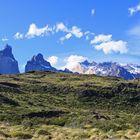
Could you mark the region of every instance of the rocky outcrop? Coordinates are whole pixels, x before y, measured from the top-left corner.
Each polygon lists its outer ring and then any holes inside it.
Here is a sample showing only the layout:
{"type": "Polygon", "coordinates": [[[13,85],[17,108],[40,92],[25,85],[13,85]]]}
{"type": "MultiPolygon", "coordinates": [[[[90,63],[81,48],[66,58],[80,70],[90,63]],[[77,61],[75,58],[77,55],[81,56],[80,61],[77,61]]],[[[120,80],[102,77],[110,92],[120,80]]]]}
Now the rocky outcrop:
{"type": "Polygon", "coordinates": [[[122,65],[118,63],[114,62],[107,62],[99,63],[93,62],[91,63],[86,60],[86,61],[78,63],[71,69],[74,72],[76,72],[84,74],[95,74],[101,76],[110,76],[119,77],[123,78],[127,80],[131,80],[133,79],[140,78],[140,66],[134,65],[130,64],[132,65],[122,65]]]}
{"type": "Polygon", "coordinates": [[[57,69],[51,66],[51,64],[42,57],[44,56],[40,53],[38,54],[33,56],[31,60],[27,62],[26,66],[25,67],[25,72],[34,71],[57,71],[57,69]]]}
{"type": "Polygon", "coordinates": [[[10,46],[7,44],[4,49],[0,51],[0,74],[15,74],[19,73],[18,63],[14,57],[12,53],[12,49],[11,46],[10,46]]]}

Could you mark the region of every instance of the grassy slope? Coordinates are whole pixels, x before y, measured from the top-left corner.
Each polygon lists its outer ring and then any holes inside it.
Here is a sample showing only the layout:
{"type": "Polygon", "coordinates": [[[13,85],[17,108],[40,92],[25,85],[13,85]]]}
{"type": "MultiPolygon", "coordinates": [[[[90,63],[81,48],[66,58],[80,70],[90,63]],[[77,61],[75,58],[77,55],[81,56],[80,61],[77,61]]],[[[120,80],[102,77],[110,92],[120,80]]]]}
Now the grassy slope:
{"type": "Polygon", "coordinates": [[[126,81],[122,79],[109,77],[100,77],[93,75],[82,75],[58,73],[46,72],[31,72],[26,74],[14,75],[0,75],[0,139],[42,139],[69,139],[73,140],[84,139],[93,139],[97,138],[104,139],[121,139],[119,138],[126,139],[128,138],[133,139],[140,139],[140,80],[130,81],[126,81]]]}

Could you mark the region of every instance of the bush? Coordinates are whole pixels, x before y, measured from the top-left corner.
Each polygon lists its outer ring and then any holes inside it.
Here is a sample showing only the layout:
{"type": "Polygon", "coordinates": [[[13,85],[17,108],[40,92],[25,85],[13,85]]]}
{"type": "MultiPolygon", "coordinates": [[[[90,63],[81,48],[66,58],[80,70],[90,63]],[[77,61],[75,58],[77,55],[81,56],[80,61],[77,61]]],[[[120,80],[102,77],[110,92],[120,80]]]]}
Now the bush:
{"type": "Polygon", "coordinates": [[[11,134],[13,135],[11,136],[19,138],[20,139],[31,139],[33,136],[31,134],[23,132],[18,131],[11,134]]]}
{"type": "Polygon", "coordinates": [[[66,118],[55,118],[48,121],[49,126],[50,125],[53,125],[64,126],[66,122],[66,118]]]}
{"type": "Polygon", "coordinates": [[[50,135],[50,134],[47,130],[43,129],[39,129],[39,131],[38,129],[36,133],[39,135],[50,135]]]}

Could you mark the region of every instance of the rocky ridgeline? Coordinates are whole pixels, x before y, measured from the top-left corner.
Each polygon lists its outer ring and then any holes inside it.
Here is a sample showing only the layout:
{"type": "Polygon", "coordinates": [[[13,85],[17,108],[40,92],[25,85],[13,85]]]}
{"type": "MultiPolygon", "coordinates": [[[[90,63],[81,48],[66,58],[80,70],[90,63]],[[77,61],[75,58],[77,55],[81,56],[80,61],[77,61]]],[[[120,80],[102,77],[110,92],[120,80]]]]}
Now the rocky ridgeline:
{"type": "Polygon", "coordinates": [[[7,45],[6,45],[4,49],[0,51],[0,74],[15,74],[19,73],[18,63],[16,59],[14,57],[12,53],[12,49],[11,46],[7,45]]]}
{"type": "MultiPolygon", "coordinates": [[[[101,76],[111,76],[120,77],[129,80],[140,78],[140,66],[132,64],[121,65],[121,64],[114,62],[107,62],[99,63],[93,62],[91,63],[86,60],[86,61],[78,63],[70,70],[66,68],[64,69],[66,70],[59,70],[51,66],[51,65],[48,61],[44,59],[43,55],[40,53],[36,55],[35,55],[30,59],[32,60],[27,61],[27,63],[25,67],[25,72],[34,71],[48,71],[61,72],[72,73],[91,74],[95,74],[101,76]]],[[[6,45],[4,49],[0,51],[0,74],[15,74],[19,73],[18,63],[14,57],[12,53],[12,49],[11,46],[7,45],[6,45]]]]}
{"type": "Polygon", "coordinates": [[[38,55],[34,55],[31,60],[28,61],[25,67],[25,72],[32,71],[40,70],[41,71],[57,71],[57,69],[51,66],[51,64],[43,58],[43,55],[39,53],[38,55]]]}

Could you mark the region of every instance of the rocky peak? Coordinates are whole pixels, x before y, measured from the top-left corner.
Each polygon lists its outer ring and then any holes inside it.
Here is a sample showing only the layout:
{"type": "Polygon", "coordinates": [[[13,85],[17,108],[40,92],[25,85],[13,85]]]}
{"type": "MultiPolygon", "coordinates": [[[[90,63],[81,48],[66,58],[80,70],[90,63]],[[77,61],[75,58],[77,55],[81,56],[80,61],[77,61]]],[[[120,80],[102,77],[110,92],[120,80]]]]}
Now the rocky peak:
{"type": "Polygon", "coordinates": [[[91,64],[93,66],[97,65],[98,64],[94,61],[92,61],[91,64]]]}
{"type": "Polygon", "coordinates": [[[4,49],[0,51],[0,73],[3,74],[14,74],[19,73],[18,63],[14,57],[12,53],[12,47],[7,44],[4,48],[4,49]]]}
{"type": "Polygon", "coordinates": [[[3,56],[5,56],[10,57],[14,59],[14,57],[12,53],[12,47],[7,44],[6,45],[3,50],[0,51],[0,55],[3,56]]]}
{"type": "Polygon", "coordinates": [[[89,66],[91,64],[87,61],[89,60],[84,60],[86,61],[81,62],[82,65],[89,66]]]}
{"type": "Polygon", "coordinates": [[[32,61],[39,61],[37,62],[44,60],[43,56],[40,52],[39,54],[35,55],[32,57],[32,61]]]}
{"type": "Polygon", "coordinates": [[[44,59],[43,55],[40,53],[38,54],[33,56],[31,60],[28,61],[25,67],[25,72],[36,70],[46,71],[49,70],[56,71],[56,69],[52,67],[50,63],[44,59]]]}

